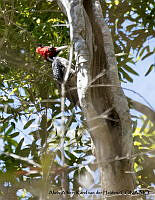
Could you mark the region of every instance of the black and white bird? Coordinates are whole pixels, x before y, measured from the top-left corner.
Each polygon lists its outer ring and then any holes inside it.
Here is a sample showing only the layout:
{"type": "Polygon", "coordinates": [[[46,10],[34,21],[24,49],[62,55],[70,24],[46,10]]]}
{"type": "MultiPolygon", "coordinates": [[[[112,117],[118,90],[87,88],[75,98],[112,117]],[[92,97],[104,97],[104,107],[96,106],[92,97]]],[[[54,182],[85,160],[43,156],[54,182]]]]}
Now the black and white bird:
{"type": "MultiPolygon", "coordinates": [[[[67,48],[67,46],[58,47],[44,46],[40,45],[36,50],[36,52],[43,56],[47,61],[51,62],[52,72],[52,77],[56,82],[59,90],[61,88],[61,84],[63,83],[66,72],[69,66],[69,62],[67,59],[60,57],[58,57],[59,52],[67,48]]],[[[68,79],[65,85],[66,92],[66,96],[70,101],[72,103],[77,106],[78,98],[76,86],[76,74],[73,63],[70,69],[68,79]]]]}

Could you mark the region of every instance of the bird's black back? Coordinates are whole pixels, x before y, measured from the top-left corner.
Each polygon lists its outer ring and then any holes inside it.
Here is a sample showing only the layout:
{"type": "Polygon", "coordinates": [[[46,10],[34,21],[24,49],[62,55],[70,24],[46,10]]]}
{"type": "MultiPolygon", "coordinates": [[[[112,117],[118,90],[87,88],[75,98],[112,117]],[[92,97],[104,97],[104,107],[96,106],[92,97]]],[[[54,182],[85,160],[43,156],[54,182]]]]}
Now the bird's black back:
{"type": "MultiPolygon", "coordinates": [[[[61,83],[63,82],[64,78],[66,72],[68,67],[69,67],[69,61],[67,59],[60,57],[55,57],[53,58],[52,67],[52,71],[53,79],[56,80],[57,84],[58,87],[61,92],[61,83]]],[[[66,92],[66,96],[70,101],[71,102],[75,105],[77,104],[78,100],[77,90],[75,89],[71,89],[76,87],[76,74],[74,68],[73,70],[74,65],[71,66],[73,67],[71,67],[68,79],[65,85],[66,92]]]]}
{"type": "Polygon", "coordinates": [[[65,67],[61,61],[59,59],[55,58],[53,60],[52,67],[53,79],[54,79],[59,82],[62,83],[63,81],[64,76],[65,72],[65,67]]]}

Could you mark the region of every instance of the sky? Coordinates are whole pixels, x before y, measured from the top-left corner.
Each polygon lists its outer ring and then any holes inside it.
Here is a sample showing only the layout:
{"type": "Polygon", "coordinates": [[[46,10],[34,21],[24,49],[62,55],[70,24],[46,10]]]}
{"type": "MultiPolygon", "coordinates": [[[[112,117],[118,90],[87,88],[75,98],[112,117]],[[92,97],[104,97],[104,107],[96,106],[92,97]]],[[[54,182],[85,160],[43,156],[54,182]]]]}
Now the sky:
{"type": "MultiPolygon", "coordinates": [[[[151,56],[147,58],[142,61],[138,61],[135,65],[132,66],[135,71],[139,73],[139,76],[136,76],[131,74],[131,76],[133,79],[134,80],[133,83],[128,82],[126,83],[122,83],[122,87],[125,88],[127,88],[133,90],[143,96],[151,105],[154,110],[155,110],[155,67],[148,76],[145,76],[145,74],[148,70],[151,64],[155,64],[155,55],[151,55],[151,56]]],[[[127,96],[148,106],[149,106],[146,101],[136,94],[130,91],[124,90],[124,92],[127,96]]],[[[152,39],[150,43],[151,48],[152,50],[155,46],[155,39],[152,39]]]]}

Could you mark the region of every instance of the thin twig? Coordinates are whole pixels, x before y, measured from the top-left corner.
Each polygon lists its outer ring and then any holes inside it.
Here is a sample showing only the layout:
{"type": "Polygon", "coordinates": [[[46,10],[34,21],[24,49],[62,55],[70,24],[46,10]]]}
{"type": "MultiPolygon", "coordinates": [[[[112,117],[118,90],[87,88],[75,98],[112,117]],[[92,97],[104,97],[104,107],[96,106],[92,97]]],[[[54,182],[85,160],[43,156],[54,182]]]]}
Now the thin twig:
{"type": "MultiPolygon", "coordinates": [[[[121,88],[125,90],[127,90],[136,94],[143,99],[146,104],[154,111],[154,109],[151,104],[147,101],[145,97],[144,97],[139,93],[135,91],[134,90],[119,86],[110,84],[96,84],[94,85],[93,85],[88,86],[94,88],[97,87],[114,87],[121,88]]],[[[78,88],[76,87],[71,87],[70,90],[74,90],[78,88]]]]}
{"type": "Polygon", "coordinates": [[[41,165],[40,165],[32,160],[31,160],[28,158],[16,155],[16,154],[5,152],[0,152],[0,154],[2,154],[13,157],[13,158],[21,160],[26,162],[32,165],[34,165],[40,168],[41,168],[41,165]]]}

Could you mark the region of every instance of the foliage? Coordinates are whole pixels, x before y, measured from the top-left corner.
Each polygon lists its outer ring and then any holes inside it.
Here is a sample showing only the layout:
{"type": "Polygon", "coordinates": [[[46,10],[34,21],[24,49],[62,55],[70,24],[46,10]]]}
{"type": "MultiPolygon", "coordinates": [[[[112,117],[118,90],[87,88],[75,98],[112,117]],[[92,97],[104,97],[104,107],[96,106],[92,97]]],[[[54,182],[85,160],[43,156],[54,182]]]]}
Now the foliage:
{"type": "MultiPolygon", "coordinates": [[[[61,166],[61,119],[59,95],[54,82],[51,78],[50,66],[35,54],[35,48],[38,43],[49,45],[60,46],[65,44],[69,44],[69,30],[66,17],[61,13],[55,1],[42,1],[29,0],[25,1],[19,0],[14,1],[0,1],[0,48],[1,46],[0,54],[1,58],[0,65],[0,133],[1,151],[4,151],[0,156],[1,163],[0,174],[1,174],[0,185],[1,192],[5,196],[7,193],[4,186],[4,182],[8,182],[8,187],[12,188],[10,194],[16,196],[16,192],[22,187],[31,193],[34,198],[29,195],[27,199],[35,199],[35,196],[40,195],[38,188],[45,194],[49,190],[59,190],[61,187],[61,175],[65,173],[69,183],[68,187],[76,191],[79,186],[78,178],[87,172],[91,177],[96,168],[92,165],[90,168],[94,170],[88,170],[88,164],[92,162],[92,146],[90,137],[85,129],[83,116],[81,114],[81,110],[74,108],[66,102],[65,122],[66,126],[64,152],[65,150],[65,166],[61,166]],[[39,165],[36,167],[29,161],[33,161],[39,165]],[[28,183],[31,182],[32,190],[28,183]],[[48,181],[49,187],[46,186],[48,181]],[[10,186],[15,185],[15,188],[10,186]]],[[[125,81],[133,81],[129,74],[139,75],[133,70],[132,65],[139,59],[145,59],[153,53],[149,45],[145,43],[154,35],[153,28],[153,0],[143,1],[143,7],[136,1],[116,1],[113,0],[109,1],[102,1],[103,12],[112,33],[116,54],[125,53],[117,57],[120,80],[125,81]],[[137,59],[133,58],[136,51],[137,59]]],[[[135,169],[138,176],[139,185],[147,187],[152,183],[152,176],[153,169],[146,165],[146,160],[149,159],[149,164],[153,159],[145,155],[137,157],[135,164],[135,169]]],[[[136,131],[134,135],[135,144],[137,153],[141,152],[142,149],[147,151],[153,148],[153,132],[150,125],[149,130],[144,127],[138,132],[136,131]]],[[[17,195],[21,198],[25,197],[29,194],[23,190],[17,195]]],[[[154,66],[152,63],[145,75],[148,75],[152,70],[154,66]]],[[[67,56],[67,51],[62,56],[67,56]]]]}
{"type": "MultiPolygon", "coordinates": [[[[119,71],[120,79],[126,80],[130,82],[134,82],[130,75],[130,74],[138,75],[137,72],[133,71],[132,67],[139,59],[143,60],[152,55],[155,51],[154,49],[150,49],[150,46],[148,42],[150,40],[155,36],[154,29],[155,20],[154,15],[155,11],[154,4],[154,0],[141,0],[143,1],[135,0],[136,1],[131,0],[127,1],[128,0],[106,0],[102,1],[103,11],[106,21],[111,29],[116,54],[125,53],[117,57],[119,71]],[[135,60],[135,53],[137,57],[135,60]]],[[[155,64],[151,64],[148,68],[147,76],[152,70],[155,64]]]]}
{"type": "Polygon", "coordinates": [[[147,188],[151,189],[151,185],[153,184],[154,180],[154,173],[153,173],[155,161],[154,160],[155,143],[154,145],[155,137],[155,132],[154,125],[146,118],[148,117],[142,117],[141,119],[143,123],[142,122],[143,126],[140,128],[136,128],[136,129],[133,135],[135,151],[136,155],[137,154],[134,165],[135,170],[138,184],[143,188],[147,188]]]}

